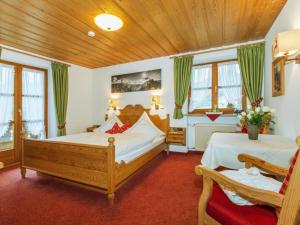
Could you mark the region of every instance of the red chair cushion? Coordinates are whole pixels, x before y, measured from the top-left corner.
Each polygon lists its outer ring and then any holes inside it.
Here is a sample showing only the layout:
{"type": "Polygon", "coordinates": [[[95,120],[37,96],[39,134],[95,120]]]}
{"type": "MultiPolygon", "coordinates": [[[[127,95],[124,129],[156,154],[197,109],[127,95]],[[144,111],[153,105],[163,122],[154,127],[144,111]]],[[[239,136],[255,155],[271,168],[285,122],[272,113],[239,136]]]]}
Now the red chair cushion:
{"type": "Polygon", "coordinates": [[[298,149],[295,154],[292,160],[291,164],[289,168],[288,173],[284,180],[280,189],[279,193],[284,194],[285,194],[286,190],[288,186],[289,181],[291,176],[296,162],[299,154],[299,151],[300,149],[298,149]]]}
{"type": "Polygon", "coordinates": [[[223,225],[277,225],[277,218],[275,209],[271,207],[267,206],[260,206],[256,205],[252,206],[240,206],[235,204],[231,202],[218,185],[214,185],[212,195],[207,207],[207,214],[223,225]]]}
{"type": "Polygon", "coordinates": [[[113,127],[109,130],[105,131],[105,132],[109,134],[113,134],[122,133],[122,130],[121,129],[117,123],[115,123],[113,127]]]}

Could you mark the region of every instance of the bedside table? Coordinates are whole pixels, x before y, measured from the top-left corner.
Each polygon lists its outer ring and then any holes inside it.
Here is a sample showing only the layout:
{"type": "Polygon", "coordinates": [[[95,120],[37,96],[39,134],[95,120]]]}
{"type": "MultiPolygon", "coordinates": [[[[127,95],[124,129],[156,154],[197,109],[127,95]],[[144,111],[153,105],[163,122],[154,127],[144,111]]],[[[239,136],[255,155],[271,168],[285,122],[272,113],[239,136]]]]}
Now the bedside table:
{"type": "Polygon", "coordinates": [[[99,125],[93,125],[93,126],[86,128],[86,132],[94,132],[95,129],[101,126],[99,125]]]}
{"type": "Polygon", "coordinates": [[[180,145],[184,146],[186,143],[186,128],[178,128],[172,127],[167,133],[166,142],[169,144],[176,145],[180,145]]]}

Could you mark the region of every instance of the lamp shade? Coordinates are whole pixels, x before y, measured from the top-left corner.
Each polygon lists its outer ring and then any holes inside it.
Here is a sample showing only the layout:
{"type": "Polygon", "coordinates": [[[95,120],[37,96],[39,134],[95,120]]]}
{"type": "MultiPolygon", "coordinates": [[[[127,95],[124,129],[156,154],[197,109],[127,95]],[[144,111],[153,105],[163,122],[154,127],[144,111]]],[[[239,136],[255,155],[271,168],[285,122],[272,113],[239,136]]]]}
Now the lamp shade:
{"type": "Polygon", "coordinates": [[[117,99],[115,99],[111,98],[110,100],[109,98],[109,104],[108,102],[109,107],[113,108],[114,109],[117,107],[118,103],[117,99]]]}
{"type": "Polygon", "coordinates": [[[94,20],[97,26],[98,26],[102,29],[108,31],[114,31],[119,29],[123,26],[123,22],[119,17],[109,14],[103,13],[105,14],[101,14],[97,16],[96,16],[94,20]]]}
{"type": "Polygon", "coordinates": [[[152,96],[151,100],[152,104],[156,105],[160,105],[160,96],[159,95],[156,95],[152,96]]]}
{"type": "Polygon", "coordinates": [[[289,30],[291,31],[282,32],[278,33],[274,40],[273,41],[273,56],[276,57],[280,57],[285,56],[292,55],[296,53],[300,50],[300,30],[289,30]]]}

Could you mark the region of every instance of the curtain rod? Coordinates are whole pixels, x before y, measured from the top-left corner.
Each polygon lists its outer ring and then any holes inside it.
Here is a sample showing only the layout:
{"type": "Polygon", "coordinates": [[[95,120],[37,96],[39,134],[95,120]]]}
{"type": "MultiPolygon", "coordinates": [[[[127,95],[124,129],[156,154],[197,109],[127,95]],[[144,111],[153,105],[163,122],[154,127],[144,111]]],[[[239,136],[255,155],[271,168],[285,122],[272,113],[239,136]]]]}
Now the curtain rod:
{"type": "Polygon", "coordinates": [[[170,56],[170,59],[177,58],[184,56],[191,56],[201,54],[214,52],[223,50],[227,50],[237,48],[242,46],[246,46],[254,44],[263,43],[266,41],[264,39],[260,39],[260,40],[251,41],[242,43],[235,44],[222,46],[219,47],[206,49],[193,52],[182,53],[180,54],[170,56]]]}
{"type": "Polygon", "coordinates": [[[0,43],[0,48],[4,49],[18,53],[24,54],[30,56],[45,60],[53,62],[57,62],[62,63],[68,66],[68,67],[72,66],[70,64],[63,62],[65,61],[55,60],[55,59],[44,56],[39,55],[32,53],[30,53],[26,51],[21,50],[11,47],[1,44],[0,43]]]}

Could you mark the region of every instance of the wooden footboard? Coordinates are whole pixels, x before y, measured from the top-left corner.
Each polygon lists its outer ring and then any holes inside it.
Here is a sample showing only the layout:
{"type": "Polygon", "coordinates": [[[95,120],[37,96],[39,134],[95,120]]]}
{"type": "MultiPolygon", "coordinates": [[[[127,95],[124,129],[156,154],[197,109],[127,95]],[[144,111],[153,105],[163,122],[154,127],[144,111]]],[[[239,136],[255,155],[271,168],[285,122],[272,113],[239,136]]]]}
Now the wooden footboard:
{"type": "Polygon", "coordinates": [[[108,146],[101,146],[80,144],[60,142],[56,142],[44,140],[23,139],[22,144],[22,150],[21,173],[23,178],[25,177],[26,169],[30,169],[61,178],[102,189],[106,192],[111,200],[113,200],[114,186],[115,149],[114,142],[114,138],[108,138],[108,146]]]}
{"type": "Polygon", "coordinates": [[[115,194],[114,193],[127,179],[161,152],[168,148],[167,143],[162,143],[129,163],[121,162],[120,164],[115,162],[115,153],[114,138],[108,138],[108,146],[103,146],[80,144],[74,143],[56,142],[44,140],[24,139],[22,141],[22,149],[21,172],[23,178],[25,178],[26,173],[26,169],[30,169],[49,175],[64,179],[97,189],[107,194],[110,205],[113,205],[114,198],[115,194]]]}

